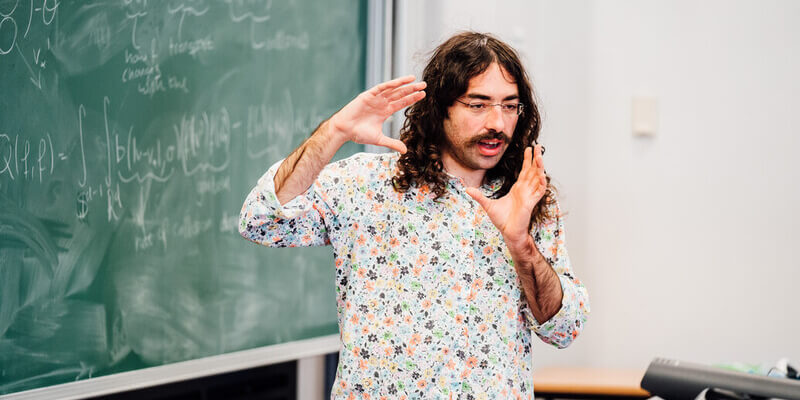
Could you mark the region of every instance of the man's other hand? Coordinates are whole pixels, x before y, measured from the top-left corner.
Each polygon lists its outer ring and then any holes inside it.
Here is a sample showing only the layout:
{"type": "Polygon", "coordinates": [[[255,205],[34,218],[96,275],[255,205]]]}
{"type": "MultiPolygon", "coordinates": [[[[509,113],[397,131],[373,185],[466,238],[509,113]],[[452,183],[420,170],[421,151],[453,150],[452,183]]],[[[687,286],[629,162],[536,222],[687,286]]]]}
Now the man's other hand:
{"type": "Polygon", "coordinates": [[[534,208],[546,193],[547,185],[540,145],[536,145],[534,150],[529,147],[525,149],[522,169],[517,180],[506,195],[498,199],[490,199],[486,197],[476,188],[468,188],[467,193],[481,205],[494,225],[498,228],[511,251],[529,246],[532,239],[528,230],[531,216],[534,208]]]}
{"type": "Polygon", "coordinates": [[[362,93],[331,117],[329,122],[334,133],[338,135],[342,135],[343,139],[357,143],[381,146],[403,153],[407,150],[405,144],[399,140],[386,137],[382,131],[382,125],[391,115],[400,110],[415,103],[425,97],[426,82],[412,83],[416,77],[410,75],[379,84],[362,93]]]}

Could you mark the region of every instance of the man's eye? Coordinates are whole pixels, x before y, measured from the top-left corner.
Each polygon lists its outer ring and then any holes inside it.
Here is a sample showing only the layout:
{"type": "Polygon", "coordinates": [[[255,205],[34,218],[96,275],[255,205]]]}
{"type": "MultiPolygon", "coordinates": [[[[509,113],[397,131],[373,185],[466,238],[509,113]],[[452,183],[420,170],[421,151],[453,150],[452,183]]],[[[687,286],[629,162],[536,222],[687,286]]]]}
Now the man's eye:
{"type": "Polygon", "coordinates": [[[486,106],[485,104],[481,103],[470,103],[469,106],[470,109],[475,110],[483,110],[486,106]]]}
{"type": "Polygon", "coordinates": [[[517,104],[503,104],[502,107],[504,111],[511,112],[516,111],[518,106],[517,104]]]}

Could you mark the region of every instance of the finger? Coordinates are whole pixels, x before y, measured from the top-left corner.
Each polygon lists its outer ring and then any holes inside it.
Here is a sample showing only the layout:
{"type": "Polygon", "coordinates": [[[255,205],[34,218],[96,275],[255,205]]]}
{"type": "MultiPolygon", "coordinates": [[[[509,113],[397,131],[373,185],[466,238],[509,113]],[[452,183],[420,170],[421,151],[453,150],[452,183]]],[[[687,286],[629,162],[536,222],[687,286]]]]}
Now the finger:
{"type": "Polygon", "coordinates": [[[427,86],[425,82],[419,82],[412,85],[407,85],[396,89],[388,96],[387,100],[391,102],[397,100],[406,96],[414,92],[424,90],[427,86]]]}
{"type": "Polygon", "coordinates": [[[398,100],[394,101],[390,103],[391,112],[393,113],[411,105],[424,98],[427,94],[423,91],[419,91],[411,94],[398,100]]]}
{"type": "Polygon", "coordinates": [[[531,193],[536,194],[537,194],[542,190],[544,186],[541,183],[541,178],[537,176],[534,180],[532,185],[531,186],[531,193]]]}
{"type": "Polygon", "coordinates": [[[471,197],[477,202],[479,203],[484,210],[488,211],[490,200],[483,195],[479,190],[475,188],[470,187],[466,189],[467,194],[471,197]]]}
{"type": "Polygon", "coordinates": [[[391,90],[414,81],[415,77],[413,75],[409,75],[403,77],[397,78],[377,85],[370,89],[370,93],[376,96],[387,90],[391,90]]]}
{"type": "Polygon", "coordinates": [[[531,179],[538,179],[539,176],[544,174],[543,161],[541,150],[541,145],[536,144],[533,148],[533,158],[532,162],[531,175],[532,173],[531,179]]]}
{"type": "Polygon", "coordinates": [[[535,198],[539,199],[539,200],[546,194],[547,190],[547,180],[544,172],[537,177],[537,182],[536,189],[534,194],[535,198]]]}
{"type": "Polygon", "coordinates": [[[542,150],[542,146],[537,144],[535,147],[535,155],[534,159],[536,164],[539,169],[543,169],[543,161],[542,150]]]}
{"type": "Polygon", "coordinates": [[[401,154],[405,154],[407,150],[406,145],[402,141],[384,136],[381,136],[376,144],[376,145],[389,148],[389,149],[400,152],[401,154]]]}
{"type": "Polygon", "coordinates": [[[519,176],[519,180],[530,180],[532,177],[531,172],[533,172],[531,166],[532,151],[531,147],[526,147],[524,151],[524,156],[522,165],[522,169],[519,176]]]}

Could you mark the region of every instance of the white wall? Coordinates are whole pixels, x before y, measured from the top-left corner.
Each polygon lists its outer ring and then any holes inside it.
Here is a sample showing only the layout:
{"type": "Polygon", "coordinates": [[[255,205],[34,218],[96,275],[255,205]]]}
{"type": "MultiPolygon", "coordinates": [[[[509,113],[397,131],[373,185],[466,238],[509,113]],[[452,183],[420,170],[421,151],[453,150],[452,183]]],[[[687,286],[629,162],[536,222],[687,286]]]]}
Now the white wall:
{"type": "Polygon", "coordinates": [[[568,350],[556,351],[539,344],[534,351],[535,365],[583,365],[644,368],[654,355],[708,363],[737,361],[774,363],[782,355],[800,363],[799,269],[794,246],[800,244],[800,218],[795,208],[800,202],[800,162],[793,154],[800,150],[800,77],[800,2],[792,1],[574,1],[446,1],[398,0],[399,32],[404,38],[396,52],[395,75],[420,71],[431,47],[459,29],[490,30],[519,49],[533,79],[545,118],[542,139],[547,148],[544,164],[560,185],[563,206],[567,211],[567,242],[575,270],[589,288],[593,312],[582,336],[568,350]],[[658,97],[660,122],[656,138],[634,138],[631,133],[631,99],[637,94],[658,97]]]}

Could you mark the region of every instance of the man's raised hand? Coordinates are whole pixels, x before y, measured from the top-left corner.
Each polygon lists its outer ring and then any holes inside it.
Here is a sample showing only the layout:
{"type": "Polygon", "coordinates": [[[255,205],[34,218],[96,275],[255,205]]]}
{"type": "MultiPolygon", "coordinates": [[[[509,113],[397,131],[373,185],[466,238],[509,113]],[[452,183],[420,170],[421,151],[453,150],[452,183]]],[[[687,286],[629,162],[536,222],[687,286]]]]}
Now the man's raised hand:
{"type": "Polygon", "coordinates": [[[382,133],[382,125],[392,114],[420,100],[425,97],[426,82],[413,83],[415,76],[406,76],[379,84],[362,93],[331,117],[329,121],[333,130],[339,134],[343,135],[344,139],[358,143],[382,146],[402,153],[406,153],[406,145],[399,140],[390,138],[382,133]]]}
{"type": "Polygon", "coordinates": [[[540,145],[536,145],[534,151],[529,147],[525,149],[522,169],[517,180],[506,195],[499,199],[488,199],[476,188],[468,188],[466,192],[482,206],[493,223],[502,234],[509,249],[518,248],[530,243],[531,238],[528,229],[531,216],[534,208],[546,193],[547,185],[543,164],[540,145]]]}

